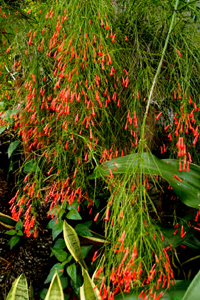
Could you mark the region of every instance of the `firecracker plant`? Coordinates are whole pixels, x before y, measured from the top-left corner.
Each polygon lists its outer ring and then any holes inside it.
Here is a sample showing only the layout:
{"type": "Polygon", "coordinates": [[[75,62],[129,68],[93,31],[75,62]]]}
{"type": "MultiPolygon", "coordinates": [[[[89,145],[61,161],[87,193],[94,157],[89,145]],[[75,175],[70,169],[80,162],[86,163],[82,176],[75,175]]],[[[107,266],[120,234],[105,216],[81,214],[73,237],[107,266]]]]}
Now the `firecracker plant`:
{"type": "MultiPolygon", "coordinates": [[[[42,3],[29,9],[19,9],[15,11],[4,3],[0,8],[1,35],[0,84],[1,95],[0,110],[0,131],[3,136],[9,136],[11,143],[8,153],[14,162],[15,151],[20,155],[20,163],[18,168],[14,167],[16,182],[15,195],[9,201],[11,214],[16,221],[23,219],[24,233],[27,237],[40,235],[40,225],[37,216],[38,209],[42,207],[47,211],[47,215],[58,223],[62,218],[66,207],[72,207],[87,214],[94,223],[103,224],[105,238],[109,241],[103,248],[95,253],[91,263],[98,262],[93,281],[98,285],[100,299],[112,299],[121,292],[129,293],[131,289],[143,288],[139,296],[145,299],[159,299],[169,287],[176,283],[168,251],[172,249],[170,245],[163,247],[164,237],[158,225],[162,223],[149,189],[150,183],[158,187],[158,176],[162,177],[162,169],[153,174],[146,171],[142,155],[159,150],[159,158],[163,155],[179,160],[179,168],[172,176],[178,184],[182,181],[181,174],[189,174],[191,163],[199,164],[199,113],[200,109],[198,76],[199,72],[199,61],[197,29],[195,22],[190,17],[191,24],[186,23],[185,11],[194,12],[198,18],[198,12],[194,3],[190,5],[177,0],[170,4],[164,0],[162,5],[149,0],[145,4],[141,1],[114,1],[80,0],[66,1],[51,1],[51,6],[42,3]],[[106,162],[131,154],[138,154],[138,161],[123,174],[117,174],[117,163],[115,172],[109,171],[109,175],[91,180],[90,176],[92,172],[106,162]],[[97,199],[100,192],[106,194],[98,212],[97,199]],[[193,26],[193,36],[190,35],[189,25],[193,26]],[[9,25],[16,20],[15,28],[9,25]]],[[[198,220],[199,215],[198,206],[191,205],[194,209],[196,231],[200,231],[198,220]]],[[[171,225],[175,227],[177,222],[171,217],[171,225]]],[[[186,235],[181,227],[181,239],[186,235]]]]}

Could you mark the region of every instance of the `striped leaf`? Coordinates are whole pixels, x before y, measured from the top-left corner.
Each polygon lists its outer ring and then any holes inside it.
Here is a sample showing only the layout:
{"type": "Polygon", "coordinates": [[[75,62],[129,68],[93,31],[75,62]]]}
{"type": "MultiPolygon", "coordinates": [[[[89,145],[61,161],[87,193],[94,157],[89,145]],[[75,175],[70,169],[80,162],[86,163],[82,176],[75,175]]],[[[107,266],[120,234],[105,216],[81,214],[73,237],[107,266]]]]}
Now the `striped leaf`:
{"type": "Polygon", "coordinates": [[[63,229],[64,239],[67,247],[71,254],[74,258],[82,267],[87,269],[87,267],[82,257],[80,243],[79,239],[75,230],[65,221],[64,221],[63,225],[63,229]]]}
{"type": "Polygon", "coordinates": [[[0,224],[9,229],[14,228],[17,222],[17,221],[8,215],[6,215],[2,213],[0,213],[0,224]]]}
{"type": "Polygon", "coordinates": [[[55,273],[51,281],[51,283],[46,296],[45,299],[46,300],[64,300],[64,295],[60,279],[57,273],[57,271],[55,271],[55,273]]]}
{"type": "Polygon", "coordinates": [[[87,271],[83,267],[82,269],[82,273],[84,280],[84,284],[81,286],[80,291],[80,300],[97,300],[101,299],[100,294],[99,296],[99,291],[92,280],[91,279],[87,271]]]}
{"type": "Polygon", "coordinates": [[[28,300],[29,298],[28,291],[28,287],[26,278],[24,274],[21,274],[14,282],[12,285],[11,289],[6,299],[7,300],[28,300]]]}

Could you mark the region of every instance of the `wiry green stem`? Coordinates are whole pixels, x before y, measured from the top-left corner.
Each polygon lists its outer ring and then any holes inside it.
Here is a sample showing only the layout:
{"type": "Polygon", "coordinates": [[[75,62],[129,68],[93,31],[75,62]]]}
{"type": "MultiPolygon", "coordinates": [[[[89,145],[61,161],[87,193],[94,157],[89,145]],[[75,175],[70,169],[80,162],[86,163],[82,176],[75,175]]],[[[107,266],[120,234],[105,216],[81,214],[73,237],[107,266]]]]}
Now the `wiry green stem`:
{"type": "Polygon", "coordinates": [[[175,6],[174,8],[174,12],[172,16],[171,22],[167,37],[165,41],[165,45],[164,46],[159,64],[155,75],[154,78],[149,95],[147,104],[145,114],[143,120],[141,131],[141,139],[139,140],[144,140],[145,132],[145,128],[147,116],[149,109],[152,97],[157,80],[158,76],[160,72],[163,61],[168,44],[170,35],[173,27],[177,10],[178,4],[179,4],[179,0],[176,0],[175,6]]]}

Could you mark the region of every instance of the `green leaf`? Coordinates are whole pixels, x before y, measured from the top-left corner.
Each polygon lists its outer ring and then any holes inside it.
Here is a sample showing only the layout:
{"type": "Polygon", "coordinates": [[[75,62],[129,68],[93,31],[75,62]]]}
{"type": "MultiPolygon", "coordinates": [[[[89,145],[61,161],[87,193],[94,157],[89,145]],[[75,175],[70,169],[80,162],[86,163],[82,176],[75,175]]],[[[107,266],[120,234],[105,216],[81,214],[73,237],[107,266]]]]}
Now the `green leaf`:
{"type": "Polygon", "coordinates": [[[11,249],[20,241],[20,237],[16,235],[12,237],[8,242],[9,246],[10,244],[10,249],[11,249]]]}
{"type": "Polygon", "coordinates": [[[65,261],[67,258],[68,254],[64,251],[61,249],[55,249],[53,248],[51,249],[53,254],[57,259],[58,260],[61,262],[65,261]]]}
{"type": "Polygon", "coordinates": [[[21,230],[23,227],[23,223],[21,219],[19,219],[19,220],[16,225],[16,227],[15,225],[16,230],[21,230]]]}
{"type": "Polygon", "coordinates": [[[62,232],[63,228],[63,220],[59,220],[57,224],[54,224],[52,231],[52,238],[54,241],[56,237],[62,232]]]}
{"type": "Polygon", "coordinates": [[[48,289],[47,288],[43,288],[41,292],[40,293],[40,297],[41,299],[45,299],[46,295],[48,291],[48,289]]]}
{"type": "Polygon", "coordinates": [[[66,218],[73,220],[82,220],[82,219],[80,215],[77,210],[73,208],[74,209],[72,209],[67,213],[66,218]]]}
{"type": "Polygon", "coordinates": [[[16,225],[17,221],[8,215],[6,215],[2,213],[0,213],[0,224],[9,229],[14,228],[16,225]]]}
{"type": "Polygon", "coordinates": [[[61,282],[59,278],[58,274],[55,270],[55,273],[51,281],[51,283],[46,296],[45,299],[46,300],[64,300],[64,296],[62,287],[61,282]]]}
{"type": "Polygon", "coordinates": [[[25,275],[23,274],[21,274],[14,282],[12,285],[11,289],[6,299],[7,300],[27,300],[29,299],[28,292],[28,287],[25,275]]]}
{"type": "Polygon", "coordinates": [[[8,230],[10,231],[6,231],[5,234],[10,235],[16,235],[16,230],[8,230]]]}
{"type": "Polygon", "coordinates": [[[192,281],[187,290],[182,300],[199,300],[200,296],[199,294],[200,288],[200,271],[199,271],[192,281]]]}
{"type": "Polygon", "coordinates": [[[76,231],[78,235],[83,236],[92,236],[92,234],[87,226],[83,223],[81,224],[77,224],[75,228],[76,231]]]}
{"type": "Polygon", "coordinates": [[[101,176],[105,176],[110,174],[108,170],[112,170],[113,174],[121,174],[131,172],[135,173],[138,167],[142,166],[146,174],[150,174],[159,175],[166,179],[171,186],[172,186],[174,191],[183,203],[190,207],[197,208],[200,202],[200,194],[199,190],[200,182],[200,166],[190,163],[190,172],[179,172],[179,160],[167,159],[161,160],[151,154],[147,153],[143,153],[140,157],[139,154],[133,154],[122,157],[119,157],[110,161],[106,162],[101,166],[97,167],[93,174],[89,176],[90,179],[97,178],[101,176]],[[174,175],[177,175],[181,180],[181,182],[175,179],[174,175]]]}
{"type": "Polygon", "coordinates": [[[13,142],[9,145],[8,150],[8,158],[10,158],[12,154],[17,147],[20,143],[20,141],[17,141],[17,140],[13,142]]]}
{"type": "Polygon", "coordinates": [[[53,249],[62,249],[66,248],[66,246],[65,242],[63,238],[58,238],[60,239],[57,239],[53,247],[53,249]]]}
{"type": "Polygon", "coordinates": [[[0,134],[2,134],[4,132],[7,127],[8,126],[2,126],[0,129],[0,134]]]}
{"type": "Polygon", "coordinates": [[[62,286],[63,290],[68,287],[68,277],[62,276],[61,275],[60,279],[62,286]]]}
{"type": "Polygon", "coordinates": [[[92,245],[90,246],[82,246],[81,249],[81,254],[83,258],[84,259],[85,259],[92,247],[92,245]]]}
{"type": "Polygon", "coordinates": [[[37,173],[40,169],[36,162],[33,160],[29,160],[25,165],[23,169],[24,172],[27,173],[35,173],[37,170],[37,173]]]}
{"type": "Polygon", "coordinates": [[[48,229],[53,229],[54,226],[56,222],[56,218],[53,218],[53,219],[49,221],[46,227],[48,229]]]}
{"type": "Polygon", "coordinates": [[[23,236],[24,235],[22,231],[23,230],[19,230],[17,233],[18,236],[23,236]]]}
{"type": "Polygon", "coordinates": [[[66,272],[67,270],[67,273],[72,280],[76,283],[77,277],[77,275],[76,264],[74,263],[72,264],[71,265],[67,267],[66,272]]]}
{"type": "Polygon", "coordinates": [[[67,247],[71,254],[77,262],[84,267],[87,268],[85,264],[83,257],[82,259],[81,251],[80,242],[77,235],[75,230],[65,221],[64,221],[63,225],[63,229],[64,239],[67,247]]]}
{"type": "Polygon", "coordinates": [[[102,298],[99,296],[99,292],[97,288],[94,289],[95,285],[93,281],[91,279],[87,271],[88,270],[82,269],[83,274],[84,282],[83,286],[81,286],[80,291],[80,299],[83,300],[97,300],[102,298]]]}
{"type": "Polygon", "coordinates": [[[181,237],[181,221],[179,224],[178,230],[176,235],[174,235],[174,231],[175,231],[174,227],[161,225],[156,225],[163,234],[164,238],[163,247],[167,247],[169,244],[174,248],[182,244],[195,234],[195,232],[193,228],[190,228],[184,224],[184,231],[186,231],[187,232],[185,236],[182,238],[181,237]]]}
{"type": "Polygon", "coordinates": [[[0,102],[0,108],[3,108],[4,104],[4,102],[0,102]]]}
{"type": "Polygon", "coordinates": [[[55,273],[56,270],[58,274],[60,277],[63,273],[63,264],[59,263],[56,263],[51,269],[47,278],[45,281],[45,284],[51,282],[52,279],[55,273]]]}

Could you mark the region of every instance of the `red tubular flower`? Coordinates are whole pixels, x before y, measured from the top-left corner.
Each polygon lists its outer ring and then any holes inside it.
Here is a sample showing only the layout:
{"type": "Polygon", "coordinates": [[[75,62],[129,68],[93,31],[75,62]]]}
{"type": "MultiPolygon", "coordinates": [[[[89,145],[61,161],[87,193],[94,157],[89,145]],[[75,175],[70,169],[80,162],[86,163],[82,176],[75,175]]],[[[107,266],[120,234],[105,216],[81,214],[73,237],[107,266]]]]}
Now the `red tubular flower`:
{"type": "Polygon", "coordinates": [[[109,221],[109,217],[110,207],[108,206],[106,211],[106,215],[104,219],[104,220],[108,222],[109,221]]]}
{"type": "Polygon", "coordinates": [[[96,251],[93,256],[92,259],[92,265],[93,263],[96,259],[98,251],[96,251]]]}
{"type": "Polygon", "coordinates": [[[175,174],[174,173],[174,178],[180,182],[183,181],[175,174]]]}
{"type": "Polygon", "coordinates": [[[94,219],[94,223],[95,222],[98,220],[99,214],[100,213],[97,213],[94,219]]]}
{"type": "Polygon", "coordinates": [[[155,118],[157,122],[162,114],[162,112],[160,112],[155,118]]]}

